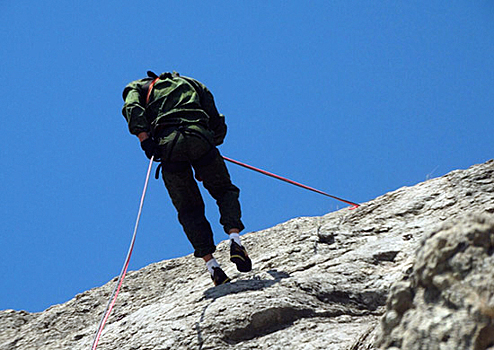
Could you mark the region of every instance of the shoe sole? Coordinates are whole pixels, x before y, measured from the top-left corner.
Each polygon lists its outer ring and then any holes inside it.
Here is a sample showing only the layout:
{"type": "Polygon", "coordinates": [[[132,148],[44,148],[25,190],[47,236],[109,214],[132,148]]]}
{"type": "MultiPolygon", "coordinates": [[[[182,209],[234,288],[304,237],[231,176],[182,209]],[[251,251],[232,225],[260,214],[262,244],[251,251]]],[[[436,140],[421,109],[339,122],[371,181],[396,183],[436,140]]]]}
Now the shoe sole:
{"type": "Polygon", "coordinates": [[[252,263],[250,259],[250,258],[245,259],[243,256],[234,254],[236,255],[230,255],[230,261],[236,264],[237,270],[241,272],[247,272],[251,271],[252,267],[252,263]]]}
{"type": "Polygon", "coordinates": [[[217,286],[229,283],[231,280],[231,279],[227,277],[224,281],[218,284],[215,284],[215,286],[217,286]]]}

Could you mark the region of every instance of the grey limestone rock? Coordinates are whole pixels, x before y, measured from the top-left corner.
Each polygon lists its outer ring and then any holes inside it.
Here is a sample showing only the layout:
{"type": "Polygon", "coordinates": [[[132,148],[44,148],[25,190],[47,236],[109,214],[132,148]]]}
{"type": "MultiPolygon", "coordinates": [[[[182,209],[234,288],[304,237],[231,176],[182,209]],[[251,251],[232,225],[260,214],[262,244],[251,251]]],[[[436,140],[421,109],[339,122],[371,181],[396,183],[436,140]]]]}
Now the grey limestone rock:
{"type": "Polygon", "coordinates": [[[387,304],[388,308],[382,320],[382,332],[377,343],[386,349],[462,349],[483,350],[494,345],[494,214],[465,214],[464,216],[448,221],[428,234],[422,242],[412,271],[401,281],[396,282],[391,288],[387,304]]]}
{"type": "MultiPolygon", "coordinates": [[[[320,217],[297,218],[263,231],[247,233],[242,237],[254,264],[253,271],[240,275],[228,260],[228,242],[219,243],[216,257],[233,280],[230,284],[214,287],[203,263],[191,255],[153,264],[128,274],[112,314],[102,335],[98,350],[233,349],[295,349],[307,350],[324,349],[353,350],[376,349],[378,345],[392,349],[400,348],[407,340],[399,340],[399,328],[408,325],[422,332],[437,317],[447,318],[451,308],[466,305],[465,315],[475,321],[463,326],[483,336],[479,346],[488,346],[493,298],[487,291],[493,284],[492,261],[481,257],[489,253],[491,241],[483,234],[472,232],[466,246],[461,245],[464,239],[446,240],[447,229],[437,229],[461,221],[467,213],[488,215],[494,213],[494,160],[464,170],[459,170],[414,186],[402,188],[363,204],[356,210],[343,209],[320,217]],[[411,317],[418,300],[428,301],[433,296],[443,303],[432,318],[419,324],[411,317]],[[423,245],[423,237],[435,238],[445,255],[437,256],[430,250],[420,252],[417,260],[416,249],[423,245]],[[447,288],[446,292],[426,294],[424,286],[447,288]],[[463,249],[472,252],[476,257],[471,259],[457,253],[463,249]],[[470,274],[471,268],[480,268],[484,275],[470,274]],[[435,264],[423,262],[429,254],[436,260],[435,264]],[[459,282],[459,278],[467,278],[468,282],[459,282]]],[[[89,349],[100,318],[114,285],[114,280],[101,287],[84,292],[63,304],[53,306],[41,313],[8,310],[0,312],[0,350],[65,349],[76,350],[89,349]]]]}

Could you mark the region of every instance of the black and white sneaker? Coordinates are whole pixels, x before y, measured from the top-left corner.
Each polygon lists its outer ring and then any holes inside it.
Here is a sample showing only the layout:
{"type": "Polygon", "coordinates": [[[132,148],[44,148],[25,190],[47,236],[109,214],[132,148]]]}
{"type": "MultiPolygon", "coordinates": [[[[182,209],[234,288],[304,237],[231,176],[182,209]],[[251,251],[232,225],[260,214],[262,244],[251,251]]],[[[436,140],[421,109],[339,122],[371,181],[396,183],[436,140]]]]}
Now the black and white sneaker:
{"type": "Polygon", "coordinates": [[[225,284],[231,281],[231,280],[220,267],[213,267],[213,273],[211,276],[212,279],[215,285],[216,286],[220,285],[225,284]]]}
{"type": "Polygon", "coordinates": [[[235,263],[238,271],[243,272],[247,272],[251,271],[252,267],[252,263],[249,257],[245,248],[232,240],[230,247],[230,260],[235,263]]]}

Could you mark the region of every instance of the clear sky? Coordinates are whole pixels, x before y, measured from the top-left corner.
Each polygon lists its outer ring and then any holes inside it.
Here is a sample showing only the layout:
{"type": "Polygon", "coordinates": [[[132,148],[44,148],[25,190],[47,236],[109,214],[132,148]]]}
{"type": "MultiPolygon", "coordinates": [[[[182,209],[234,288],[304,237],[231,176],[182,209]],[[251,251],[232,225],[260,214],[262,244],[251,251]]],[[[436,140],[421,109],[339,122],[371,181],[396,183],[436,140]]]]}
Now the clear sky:
{"type": "MultiPolygon", "coordinates": [[[[130,81],[143,77],[149,68],[157,73],[174,70],[202,81],[213,92],[219,111],[226,115],[229,131],[224,145],[219,148],[223,154],[361,204],[403,186],[408,186],[493,158],[494,143],[494,3],[489,0],[354,1],[350,0],[294,1],[46,1],[18,0],[1,2],[0,98],[2,106],[0,164],[0,223],[0,309],[22,309],[34,312],[71,299],[78,293],[103,284],[119,274],[131,238],[148,162],[121,114],[123,87],[130,81]]],[[[347,205],[230,164],[229,168],[235,184],[240,187],[245,232],[259,231],[295,217],[324,215],[347,205]]],[[[180,227],[162,181],[151,180],[130,267],[132,271],[161,260],[190,254],[192,249],[180,227]]],[[[206,204],[217,242],[227,238],[219,225],[216,204],[207,197],[206,204]]]]}

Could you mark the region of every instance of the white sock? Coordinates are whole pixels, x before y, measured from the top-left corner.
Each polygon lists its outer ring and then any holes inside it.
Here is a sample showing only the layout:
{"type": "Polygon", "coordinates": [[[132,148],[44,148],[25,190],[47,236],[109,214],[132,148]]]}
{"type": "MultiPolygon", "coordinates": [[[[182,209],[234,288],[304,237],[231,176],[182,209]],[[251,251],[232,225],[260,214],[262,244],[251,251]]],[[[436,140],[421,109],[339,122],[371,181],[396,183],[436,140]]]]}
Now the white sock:
{"type": "Polygon", "coordinates": [[[233,233],[229,234],[230,243],[233,240],[234,241],[238,244],[241,245],[241,242],[239,233],[233,233]]]}
{"type": "Polygon", "coordinates": [[[206,262],[206,266],[211,275],[213,275],[214,270],[212,269],[215,267],[220,267],[220,266],[216,260],[217,259],[213,258],[212,259],[206,262]]]}

